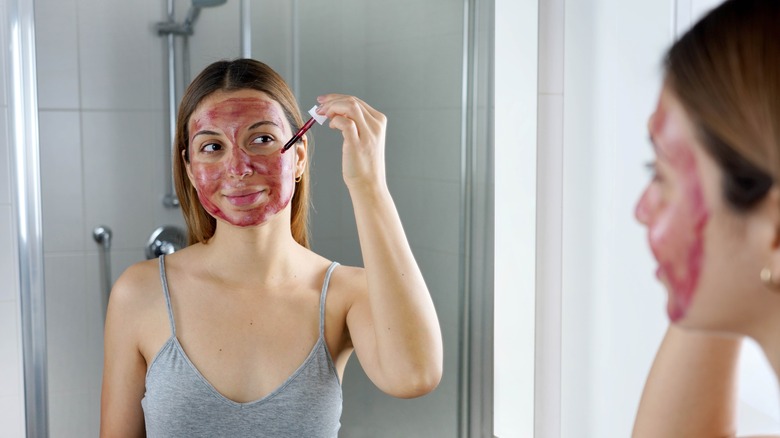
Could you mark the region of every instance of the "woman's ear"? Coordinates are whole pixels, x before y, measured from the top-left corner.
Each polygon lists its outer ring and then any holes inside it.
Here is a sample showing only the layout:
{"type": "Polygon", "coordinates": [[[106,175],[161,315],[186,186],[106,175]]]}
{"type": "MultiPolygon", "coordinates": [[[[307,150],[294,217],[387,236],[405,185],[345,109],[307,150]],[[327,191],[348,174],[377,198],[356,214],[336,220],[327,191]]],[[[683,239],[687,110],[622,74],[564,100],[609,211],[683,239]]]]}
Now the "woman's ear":
{"type": "Polygon", "coordinates": [[[307,164],[307,160],[308,140],[305,134],[301,137],[301,141],[296,144],[295,151],[296,158],[295,171],[295,177],[297,178],[303,175],[307,164]]]}
{"type": "Polygon", "coordinates": [[[186,159],[187,157],[186,150],[182,150],[181,153],[181,158],[184,164],[187,176],[192,186],[197,189],[194,183],[194,179],[191,168],[190,162],[186,159]]]}

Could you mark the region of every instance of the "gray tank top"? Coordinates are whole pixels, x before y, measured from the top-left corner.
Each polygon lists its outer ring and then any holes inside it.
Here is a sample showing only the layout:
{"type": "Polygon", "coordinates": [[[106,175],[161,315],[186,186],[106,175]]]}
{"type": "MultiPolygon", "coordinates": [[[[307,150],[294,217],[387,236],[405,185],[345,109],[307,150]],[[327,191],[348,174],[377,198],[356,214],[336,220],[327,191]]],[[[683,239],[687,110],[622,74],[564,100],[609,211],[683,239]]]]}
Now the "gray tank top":
{"type": "Polygon", "coordinates": [[[159,261],[161,280],[166,301],[172,334],[155,357],[146,375],[146,391],[142,401],[147,437],[337,437],[342,409],[342,388],[324,337],[325,304],[328,285],[332,272],[339,263],[333,262],[327,270],[321,292],[320,307],[319,338],[304,362],[288,379],[272,392],[259,400],[243,403],[234,402],[220,394],[201,374],[190,360],[178,341],[165,272],[164,256],[160,256],[159,261]]]}

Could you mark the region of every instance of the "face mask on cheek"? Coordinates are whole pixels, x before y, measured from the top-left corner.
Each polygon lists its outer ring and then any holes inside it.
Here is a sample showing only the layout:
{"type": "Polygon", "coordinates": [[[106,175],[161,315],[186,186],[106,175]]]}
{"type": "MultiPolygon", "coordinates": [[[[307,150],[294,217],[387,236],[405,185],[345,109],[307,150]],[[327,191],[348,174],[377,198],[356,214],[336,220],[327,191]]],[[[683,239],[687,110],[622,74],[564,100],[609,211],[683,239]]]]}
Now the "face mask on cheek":
{"type": "Polygon", "coordinates": [[[649,242],[655,257],[659,264],[658,274],[667,284],[669,291],[668,313],[672,321],[676,321],[685,316],[692,302],[699,280],[703,263],[704,251],[704,231],[709,215],[704,199],[701,183],[699,179],[694,154],[686,148],[678,148],[670,163],[675,169],[679,179],[676,183],[679,191],[678,195],[663,205],[654,221],[649,227],[649,242]]]}
{"type": "Polygon", "coordinates": [[[191,169],[195,187],[201,204],[210,215],[236,226],[243,227],[261,225],[286,208],[292,198],[295,186],[294,177],[293,154],[282,154],[278,152],[268,156],[249,156],[249,164],[253,174],[245,179],[232,178],[225,163],[191,163],[191,169]],[[257,194],[248,205],[240,205],[242,201],[230,201],[226,194],[235,193],[236,189],[243,186],[262,188],[262,193],[257,194]]]}

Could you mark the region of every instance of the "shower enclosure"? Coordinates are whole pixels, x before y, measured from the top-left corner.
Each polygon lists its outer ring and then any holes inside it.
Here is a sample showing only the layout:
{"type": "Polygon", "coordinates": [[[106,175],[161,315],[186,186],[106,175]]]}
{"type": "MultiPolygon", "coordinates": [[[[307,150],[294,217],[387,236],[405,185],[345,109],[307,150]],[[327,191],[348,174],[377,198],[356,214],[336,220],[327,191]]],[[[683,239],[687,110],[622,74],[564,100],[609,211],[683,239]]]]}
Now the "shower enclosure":
{"type": "MultiPolygon", "coordinates": [[[[445,349],[444,378],[436,392],[417,400],[394,400],[373,387],[353,357],[345,374],[342,436],[419,437],[487,436],[491,432],[492,372],[491,313],[492,288],[491,167],[489,75],[489,38],[490,0],[379,1],[255,0],[248,2],[231,1],[202,11],[188,40],[190,56],[186,63],[194,74],[216,59],[239,57],[251,47],[251,56],[272,65],[292,85],[302,107],[312,104],[317,95],[330,92],[354,93],[388,116],[387,179],[415,255],[434,299],[442,326],[445,349]]],[[[47,425],[50,437],[98,436],[102,361],[101,249],[93,239],[93,229],[103,224],[112,230],[110,268],[112,282],[130,265],[144,259],[150,232],[165,224],[184,226],[180,211],[162,203],[169,186],[170,147],[166,39],[159,36],[157,24],[170,16],[166,0],[35,0],[36,47],[45,296],[45,351],[43,393],[26,395],[48,407],[27,421],[47,425]]],[[[312,237],[314,250],[344,264],[362,265],[350,200],[341,177],[340,138],[326,126],[314,128],[312,237]]],[[[180,23],[193,2],[174,0],[180,23]]],[[[161,241],[156,251],[171,250],[161,241]]]]}

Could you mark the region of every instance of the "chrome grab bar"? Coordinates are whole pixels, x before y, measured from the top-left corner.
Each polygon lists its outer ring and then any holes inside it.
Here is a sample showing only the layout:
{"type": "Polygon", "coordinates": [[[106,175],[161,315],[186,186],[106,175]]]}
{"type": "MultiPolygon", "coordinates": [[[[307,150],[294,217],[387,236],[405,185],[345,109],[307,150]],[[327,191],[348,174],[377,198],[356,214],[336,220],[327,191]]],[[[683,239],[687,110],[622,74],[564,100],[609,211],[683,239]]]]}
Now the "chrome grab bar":
{"type": "Polygon", "coordinates": [[[103,292],[101,295],[101,307],[103,311],[103,320],[105,321],[107,306],[112,284],[110,268],[110,253],[112,233],[111,229],[104,225],[96,227],[93,231],[93,237],[100,247],[100,271],[101,283],[103,286],[103,292]]]}

